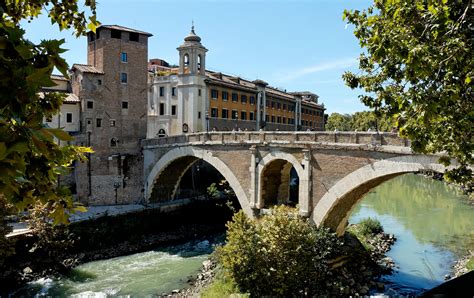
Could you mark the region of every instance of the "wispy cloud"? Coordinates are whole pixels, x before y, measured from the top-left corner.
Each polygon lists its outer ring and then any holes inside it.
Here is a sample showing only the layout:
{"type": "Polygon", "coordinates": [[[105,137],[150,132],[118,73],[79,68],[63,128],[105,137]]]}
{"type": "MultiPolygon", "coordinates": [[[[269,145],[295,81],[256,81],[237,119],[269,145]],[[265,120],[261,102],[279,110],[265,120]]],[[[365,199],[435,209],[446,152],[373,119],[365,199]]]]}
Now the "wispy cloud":
{"type": "Polygon", "coordinates": [[[291,81],[307,75],[308,75],[324,71],[343,69],[353,66],[357,64],[357,58],[343,58],[345,59],[340,59],[332,61],[328,61],[318,64],[311,66],[305,67],[298,69],[288,71],[290,72],[280,74],[277,78],[277,80],[282,82],[287,81],[291,81]]]}

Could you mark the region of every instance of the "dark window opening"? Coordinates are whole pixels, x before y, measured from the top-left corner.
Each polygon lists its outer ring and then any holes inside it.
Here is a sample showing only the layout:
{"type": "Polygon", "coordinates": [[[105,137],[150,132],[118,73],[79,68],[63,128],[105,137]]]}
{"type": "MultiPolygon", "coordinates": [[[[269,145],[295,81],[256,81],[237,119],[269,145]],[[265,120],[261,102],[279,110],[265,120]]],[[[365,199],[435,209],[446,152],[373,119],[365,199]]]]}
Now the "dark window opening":
{"type": "Polygon", "coordinates": [[[241,120],[247,120],[247,113],[244,111],[242,111],[241,114],[241,120]]]}
{"type": "Polygon", "coordinates": [[[122,109],[128,109],[128,101],[122,101],[122,109]]]}
{"type": "Polygon", "coordinates": [[[96,120],[96,127],[101,127],[102,121],[102,119],[98,118],[96,120]]]}
{"type": "Polygon", "coordinates": [[[211,108],[211,117],[213,118],[217,118],[218,116],[218,109],[216,108],[211,108]]]}
{"type": "Polygon", "coordinates": [[[246,95],[242,95],[241,98],[241,102],[244,104],[248,103],[247,102],[247,96],[246,95]]]}
{"type": "Polygon", "coordinates": [[[217,99],[218,97],[218,90],[214,89],[211,89],[211,98],[213,99],[217,99]]]}
{"type": "Polygon", "coordinates": [[[249,115],[249,120],[255,120],[254,117],[254,112],[250,112],[249,115]]]}
{"type": "Polygon", "coordinates": [[[254,96],[250,96],[249,99],[249,103],[252,105],[256,104],[255,103],[255,97],[254,96]]]}
{"type": "Polygon", "coordinates": [[[110,127],[115,127],[116,125],[116,121],[112,119],[110,121],[110,127]]]}
{"type": "Polygon", "coordinates": [[[113,138],[112,138],[110,142],[110,147],[116,147],[118,142],[117,139],[113,138]]]}
{"type": "Polygon", "coordinates": [[[175,91],[176,93],[176,88],[174,87],[173,86],[171,92],[172,90],[172,96],[175,96],[176,95],[175,91]]]}
{"type": "Polygon", "coordinates": [[[138,42],[139,40],[139,34],[134,32],[130,32],[129,35],[129,41],[131,41],[138,42]]]}
{"type": "Polygon", "coordinates": [[[87,101],[87,108],[89,109],[93,109],[93,101],[87,101]]]}
{"type": "Polygon", "coordinates": [[[172,105],[171,109],[171,113],[172,115],[176,115],[176,105],[172,105]]]}
{"type": "Polygon", "coordinates": [[[232,93],[232,101],[234,102],[238,102],[238,94],[236,93],[232,93]]]}
{"type": "Polygon", "coordinates": [[[164,96],[164,92],[165,88],[164,87],[160,87],[159,90],[159,95],[160,97],[164,96]]]}
{"type": "Polygon", "coordinates": [[[66,123],[71,123],[73,122],[72,118],[73,120],[73,114],[71,113],[66,113],[66,123]]]}
{"type": "Polygon", "coordinates": [[[122,32],[118,30],[111,30],[111,38],[117,39],[121,39],[121,34],[122,32]]]}
{"type": "Polygon", "coordinates": [[[201,89],[198,89],[198,96],[201,96],[202,93],[201,89]]]}
{"type": "Polygon", "coordinates": [[[128,78],[127,73],[121,73],[121,83],[126,83],[128,82],[128,78]]]}
{"type": "Polygon", "coordinates": [[[201,119],[201,112],[199,110],[198,115],[198,119],[201,119]]]}
{"type": "Polygon", "coordinates": [[[227,119],[228,117],[228,110],[226,109],[222,109],[222,118],[227,119]]]}
{"type": "Polygon", "coordinates": [[[228,92],[226,91],[222,91],[222,99],[223,101],[227,101],[228,99],[228,92]]]}
{"type": "Polygon", "coordinates": [[[159,110],[160,115],[164,115],[165,113],[165,105],[164,103],[160,103],[160,112],[159,110]]]}
{"type": "Polygon", "coordinates": [[[98,85],[102,85],[102,80],[100,79],[98,79],[98,85]]]}

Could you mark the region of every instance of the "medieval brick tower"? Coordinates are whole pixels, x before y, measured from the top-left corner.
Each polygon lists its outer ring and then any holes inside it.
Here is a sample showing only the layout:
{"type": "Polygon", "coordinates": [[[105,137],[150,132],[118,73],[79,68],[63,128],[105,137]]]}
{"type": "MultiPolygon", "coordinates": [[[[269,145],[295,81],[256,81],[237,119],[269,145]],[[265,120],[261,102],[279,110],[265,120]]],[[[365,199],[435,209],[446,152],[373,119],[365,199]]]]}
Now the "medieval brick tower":
{"type": "Polygon", "coordinates": [[[152,34],[116,25],[104,25],[97,28],[96,33],[88,32],[88,65],[74,64],[72,68],[72,79],[73,92],[79,96],[81,103],[81,132],[76,138],[77,142],[85,146],[90,146],[94,151],[87,162],[77,165],[75,172],[79,200],[92,204],[99,204],[130,203],[138,201],[142,198],[142,192],[143,182],[138,178],[142,176],[143,164],[140,149],[140,141],[146,137],[148,37],[152,34]]]}

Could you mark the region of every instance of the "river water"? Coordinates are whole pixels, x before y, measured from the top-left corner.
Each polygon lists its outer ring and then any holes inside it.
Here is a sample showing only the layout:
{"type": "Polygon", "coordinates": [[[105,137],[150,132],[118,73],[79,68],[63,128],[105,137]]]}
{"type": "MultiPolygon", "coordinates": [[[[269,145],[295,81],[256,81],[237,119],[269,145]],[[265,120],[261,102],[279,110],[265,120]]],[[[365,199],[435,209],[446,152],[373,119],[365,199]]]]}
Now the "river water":
{"type": "MultiPolygon", "coordinates": [[[[451,267],[457,258],[469,249],[474,249],[474,207],[464,203],[460,192],[442,182],[411,174],[397,177],[373,189],[355,208],[350,219],[350,223],[356,223],[365,217],[372,217],[380,220],[386,232],[394,234],[398,239],[388,254],[395,262],[398,267],[393,275],[386,276],[388,294],[405,293],[415,294],[425,289],[431,288],[443,282],[445,275],[450,273],[451,267]]],[[[208,240],[195,241],[163,249],[105,260],[92,262],[81,265],[71,272],[70,276],[60,279],[42,279],[32,283],[15,294],[26,296],[56,296],[102,297],[111,295],[128,296],[153,296],[185,287],[189,276],[196,276],[202,263],[213,250],[215,245],[222,237],[213,237],[208,240]]]]}
{"type": "Polygon", "coordinates": [[[474,206],[468,205],[459,190],[442,182],[412,174],[408,174],[391,179],[375,188],[363,198],[353,211],[349,223],[356,223],[367,217],[377,218],[383,225],[385,232],[394,234],[397,240],[387,255],[393,259],[397,267],[393,274],[383,278],[388,282],[392,284],[388,286],[388,293],[417,294],[423,290],[432,288],[442,283],[446,275],[451,273],[451,267],[458,258],[470,250],[474,250],[474,206]]]}

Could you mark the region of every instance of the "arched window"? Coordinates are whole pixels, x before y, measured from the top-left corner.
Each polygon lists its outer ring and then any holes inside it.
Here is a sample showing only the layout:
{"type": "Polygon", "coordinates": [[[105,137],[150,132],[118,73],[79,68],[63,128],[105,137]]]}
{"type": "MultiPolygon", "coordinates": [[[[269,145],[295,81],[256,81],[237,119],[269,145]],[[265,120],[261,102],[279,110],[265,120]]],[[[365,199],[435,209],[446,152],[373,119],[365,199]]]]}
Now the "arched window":
{"type": "Polygon", "coordinates": [[[160,129],[158,133],[158,137],[161,138],[162,137],[166,137],[166,133],[164,129],[160,129]]]}
{"type": "Polygon", "coordinates": [[[200,70],[201,70],[201,55],[198,55],[197,60],[197,69],[200,70]]]}
{"type": "Polygon", "coordinates": [[[186,54],[184,56],[184,66],[188,66],[189,64],[189,56],[190,55],[186,54]]]}

